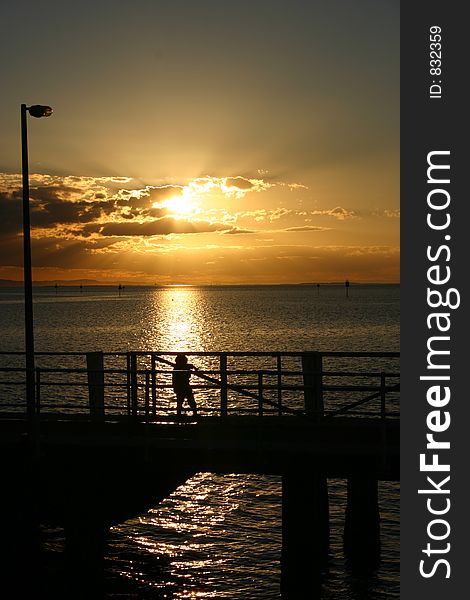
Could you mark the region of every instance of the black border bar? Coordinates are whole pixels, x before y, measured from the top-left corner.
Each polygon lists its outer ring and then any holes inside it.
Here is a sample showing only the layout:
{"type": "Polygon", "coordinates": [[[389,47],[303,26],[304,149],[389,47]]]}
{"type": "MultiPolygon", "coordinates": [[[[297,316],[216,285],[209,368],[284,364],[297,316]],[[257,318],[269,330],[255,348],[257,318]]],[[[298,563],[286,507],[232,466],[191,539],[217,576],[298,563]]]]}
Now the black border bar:
{"type": "MultiPolygon", "coordinates": [[[[429,1],[401,2],[401,247],[402,263],[401,290],[402,306],[401,341],[401,598],[408,600],[419,598],[446,600],[469,597],[470,557],[470,386],[466,379],[470,374],[469,333],[467,301],[469,294],[467,266],[470,257],[467,245],[470,240],[469,214],[470,194],[466,188],[470,185],[468,107],[467,92],[470,73],[468,57],[469,24],[464,14],[466,6],[463,1],[429,1]],[[429,305],[428,288],[442,291],[443,298],[450,287],[458,291],[461,300],[458,308],[441,307],[433,308],[429,305]],[[427,394],[432,385],[449,388],[451,396],[447,404],[437,407],[430,404],[427,394]],[[434,433],[434,439],[450,442],[450,449],[427,449],[429,429],[445,423],[448,417],[451,425],[440,433],[434,433]],[[420,469],[420,456],[424,453],[428,464],[437,453],[439,464],[449,464],[450,471],[426,472],[420,469]],[[435,169],[428,180],[429,152],[443,152],[430,156],[431,161],[450,166],[450,170],[435,169]],[[450,315],[439,320],[442,328],[450,321],[449,331],[438,331],[436,319],[428,315],[437,312],[450,315]],[[440,47],[431,45],[430,34],[441,29],[440,47]],[[420,380],[421,376],[446,376],[451,380],[420,380]],[[449,354],[429,355],[429,343],[432,349],[448,350],[449,354]],[[431,223],[438,226],[450,222],[445,229],[432,229],[427,220],[431,212],[431,223]],[[429,278],[442,279],[450,273],[447,283],[431,283],[429,278]],[[446,208],[434,209],[428,203],[447,205],[447,197],[451,200],[446,208]],[[450,490],[445,493],[417,493],[421,490],[450,490]],[[434,336],[449,336],[449,340],[429,340],[434,336]],[[430,364],[446,366],[451,368],[430,368],[430,364]],[[429,268],[436,265],[440,267],[429,272],[429,268]],[[429,415],[438,409],[439,415],[429,415]],[[430,190],[439,190],[429,196],[430,190]]],[[[457,292],[450,296],[450,304],[456,304],[457,292]]],[[[436,303],[438,296],[434,295],[430,301],[436,303]]]]}

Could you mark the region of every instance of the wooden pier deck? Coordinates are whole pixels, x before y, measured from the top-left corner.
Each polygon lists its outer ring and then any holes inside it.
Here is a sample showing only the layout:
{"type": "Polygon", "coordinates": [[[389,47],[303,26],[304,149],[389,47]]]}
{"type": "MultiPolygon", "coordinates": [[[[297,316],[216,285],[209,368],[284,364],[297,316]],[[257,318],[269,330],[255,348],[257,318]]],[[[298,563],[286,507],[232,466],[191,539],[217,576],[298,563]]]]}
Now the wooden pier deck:
{"type": "MultiPolygon", "coordinates": [[[[210,367],[193,375],[193,386],[199,390],[201,414],[196,418],[176,415],[169,382],[171,357],[148,354],[125,355],[126,369],[106,368],[101,353],[87,357],[87,368],[43,366],[36,372],[34,410],[25,402],[13,404],[3,396],[0,417],[0,449],[9,460],[4,475],[6,493],[2,500],[3,508],[13,514],[33,505],[32,520],[64,526],[70,555],[96,563],[103,553],[103,537],[108,528],[157,504],[196,472],[273,474],[283,477],[283,541],[282,564],[283,597],[295,597],[295,589],[328,552],[329,524],[327,478],[348,479],[348,506],[346,514],[345,548],[364,559],[376,560],[380,550],[377,480],[399,481],[398,373],[391,370],[389,363],[374,371],[373,360],[397,359],[399,355],[319,353],[278,354],[250,353],[263,364],[247,369],[246,356],[235,352],[232,357],[245,360],[243,369],[230,367],[227,354],[211,354],[219,368],[210,367]],[[326,359],[341,359],[341,369],[324,366],[326,359]],[[124,391],[121,401],[110,388],[124,391]],[[71,391],[78,385],[85,399],[71,391]],[[274,369],[264,361],[274,359],[274,369]],[[366,360],[364,369],[356,363],[366,360]]],[[[11,391],[15,373],[20,387],[22,371],[8,366],[2,372],[11,391]]]]}

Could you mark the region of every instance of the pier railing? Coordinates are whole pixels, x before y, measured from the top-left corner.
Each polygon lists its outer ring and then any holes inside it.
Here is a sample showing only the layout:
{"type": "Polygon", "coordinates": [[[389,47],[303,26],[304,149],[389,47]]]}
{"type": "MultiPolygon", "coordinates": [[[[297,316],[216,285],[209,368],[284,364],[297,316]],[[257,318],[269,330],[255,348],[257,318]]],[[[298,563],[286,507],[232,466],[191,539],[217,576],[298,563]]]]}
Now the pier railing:
{"type": "MultiPolygon", "coordinates": [[[[263,417],[288,415],[313,419],[329,419],[339,416],[394,418],[399,417],[399,354],[391,352],[189,352],[185,354],[193,365],[191,383],[200,416],[258,415],[263,417]]],[[[113,419],[128,418],[158,422],[175,418],[176,401],[172,386],[172,376],[176,352],[138,352],[119,353],[64,353],[42,352],[36,354],[34,407],[36,414],[42,418],[113,419]]],[[[24,354],[2,352],[0,356],[0,412],[3,417],[19,418],[26,413],[24,354]]]]}

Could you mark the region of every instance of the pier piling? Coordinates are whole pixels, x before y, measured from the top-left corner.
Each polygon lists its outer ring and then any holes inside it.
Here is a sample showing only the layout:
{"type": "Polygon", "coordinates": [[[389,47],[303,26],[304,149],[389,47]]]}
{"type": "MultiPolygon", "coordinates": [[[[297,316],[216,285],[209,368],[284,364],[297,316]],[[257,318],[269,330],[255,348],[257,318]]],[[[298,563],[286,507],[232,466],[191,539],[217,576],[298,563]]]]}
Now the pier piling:
{"type": "Polygon", "coordinates": [[[104,376],[104,363],[103,352],[91,352],[86,354],[89,397],[90,414],[93,419],[104,419],[105,415],[104,400],[104,391],[105,387],[104,376]]]}
{"type": "Polygon", "coordinates": [[[380,517],[378,501],[378,482],[376,478],[364,475],[356,475],[348,478],[348,492],[344,534],[344,546],[345,556],[356,565],[374,566],[380,560],[380,517]]]}
{"type": "Polygon", "coordinates": [[[305,411],[307,415],[321,418],[324,411],[322,373],[323,371],[322,356],[320,352],[306,352],[301,355],[304,389],[304,393],[305,411]]]}
{"type": "Polygon", "coordinates": [[[282,544],[281,567],[281,590],[284,598],[294,598],[296,591],[308,589],[316,580],[321,581],[321,573],[325,570],[328,557],[329,543],[329,511],[327,481],[323,475],[307,473],[303,471],[293,469],[284,474],[282,478],[282,544]]]}
{"type": "Polygon", "coordinates": [[[104,562],[109,532],[109,528],[104,522],[97,519],[91,514],[84,518],[77,517],[65,524],[65,589],[67,597],[80,599],[87,598],[92,599],[103,598],[104,576],[104,562]]]}

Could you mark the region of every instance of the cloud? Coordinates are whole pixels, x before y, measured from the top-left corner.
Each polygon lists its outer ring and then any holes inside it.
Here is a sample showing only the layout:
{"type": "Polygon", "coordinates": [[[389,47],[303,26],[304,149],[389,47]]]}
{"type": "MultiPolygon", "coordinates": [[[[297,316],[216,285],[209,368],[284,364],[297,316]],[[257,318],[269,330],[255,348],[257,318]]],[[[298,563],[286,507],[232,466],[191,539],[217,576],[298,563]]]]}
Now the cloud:
{"type": "MultiPolygon", "coordinates": [[[[105,273],[126,271],[143,274],[162,273],[169,281],[180,282],[190,273],[195,272],[195,281],[206,281],[214,277],[219,281],[287,281],[313,279],[325,280],[336,269],[341,271],[341,277],[366,278],[368,266],[375,279],[380,279],[380,268],[384,269],[384,278],[396,280],[398,252],[387,247],[345,246],[322,248],[313,244],[320,239],[326,243],[344,234],[343,240],[358,240],[354,233],[360,223],[349,223],[349,219],[363,218],[389,220],[398,216],[398,211],[387,209],[360,211],[341,207],[323,208],[304,195],[300,185],[233,175],[229,177],[200,177],[189,181],[160,185],[150,185],[127,178],[67,177],[32,175],[30,181],[30,199],[34,266],[40,268],[101,270],[105,273]],[[314,235],[330,228],[321,227],[323,217],[341,221],[330,234],[314,235]],[[256,272],[256,264],[262,261],[266,266],[262,273],[256,272]],[[180,273],[172,270],[177,261],[182,264],[180,273]],[[300,239],[304,244],[289,244],[300,239]],[[207,273],[201,269],[206,263],[207,273]],[[278,245],[284,241],[289,245],[278,245]]],[[[0,266],[22,270],[22,196],[20,175],[0,175],[0,266]]]]}
{"type": "Polygon", "coordinates": [[[145,190],[141,193],[143,194],[147,193],[149,198],[151,202],[155,202],[164,200],[173,197],[177,197],[183,195],[184,186],[180,185],[165,185],[160,187],[156,186],[147,186],[145,190]]]}
{"type": "Polygon", "coordinates": [[[275,185],[260,179],[249,179],[241,176],[225,177],[220,177],[204,176],[192,180],[183,188],[183,194],[186,193],[199,196],[209,195],[222,195],[222,197],[231,198],[242,199],[248,194],[254,192],[263,192],[275,185]]]}
{"type": "Polygon", "coordinates": [[[0,192],[0,234],[3,235],[15,234],[20,232],[22,228],[22,214],[21,193],[19,189],[12,192],[0,192]]]}
{"type": "Polygon", "coordinates": [[[231,234],[229,235],[238,234],[249,234],[258,233],[256,232],[258,231],[245,229],[234,228],[224,232],[226,233],[224,234],[231,234]]]}
{"type": "MultiPolygon", "coordinates": [[[[155,201],[181,193],[181,187],[177,186],[148,187],[141,190],[119,190],[113,193],[108,190],[101,189],[101,181],[97,192],[95,188],[96,180],[81,182],[82,185],[71,186],[68,182],[63,185],[55,179],[50,186],[34,184],[34,177],[30,189],[30,203],[31,225],[32,229],[64,231],[63,225],[92,224],[111,220],[116,222],[137,219],[154,219],[163,217],[169,212],[165,209],[152,207],[155,201]]],[[[11,234],[20,232],[22,227],[22,192],[14,179],[15,188],[7,191],[0,191],[0,234],[11,234]]],[[[73,235],[73,229],[68,228],[68,235],[73,235]]]]}
{"type": "Polygon", "coordinates": [[[254,188],[255,184],[250,180],[240,176],[235,177],[229,177],[225,178],[225,185],[228,187],[235,187],[241,190],[250,190],[254,188]]]}
{"type": "Polygon", "coordinates": [[[292,214],[292,210],[285,208],[279,208],[275,210],[270,212],[269,216],[269,220],[272,221],[280,219],[289,215],[292,214]]]}
{"type": "Polygon", "coordinates": [[[320,227],[314,226],[301,226],[297,227],[293,227],[287,228],[283,231],[292,232],[297,232],[316,231],[322,231],[329,230],[329,228],[320,227]]]}
{"type": "MultiPolygon", "coordinates": [[[[32,174],[30,178],[30,198],[31,226],[41,235],[64,234],[69,237],[88,235],[93,231],[97,235],[126,235],[126,230],[132,235],[161,235],[172,233],[188,233],[230,230],[235,218],[224,205],[224,198],[242,198],[248,193],[264,190],[272,186],[261,179],[251,179],[242,176],[220,177],[200,177],[181,184],[150,185],[135,187],[135,181],[125,177],[88,177],[68,176],[64,177],[32,174]],[[168,220],[174,207],[166,201],[183,196],[187,199],[191,214],[186,217],[186,223],[168,220]],[[224,211],[224,215],[214,215],[214,211],[224,211]]],[[[15,234],[21,232],[21,177],[17,175],[0,174],[0,231],[5,234],[15,234]]]]}
{"type": "Polygon", "coordinates": [[[348,210],[340,206],[330,209],[318,210],[310,211],[309,215],[316,216],[328,216],[333,217],[340,220],[343,220],[351,218],[357,218],[360,214],[356,211],[352,210],[348,210]]]}
{"type": "Polygon", "coordinates": [[[95,224],[89,225],[83,228],[84,233],[98,233],[102,236],[121,236],[125,237],[142,236],[148,236],[178,234],[190,234],[223,231],[227,229],[226,225],[201,221],[188,221],[169,218],[162,218],[155,220],[137,223],[138,222],[111,222],[100,224],[95,224]]]}
{"type": "Polygon", "coordinates": [[[104,201],[95,202],[91,201],[81,201],[73,202],[63,201],[59,199],[51,200],[43,202],[41,201],[31,202],[31,221],[32,227],[47,228],[52,228],[60,224],[87,223],[98,219],[104,214],[113,212],[115,209],[114,204],[104,201]]]}
{"type": "MultiPolygon", "coordinates": [[[[168,277],[172,282],[176,276],[179,283],[221,281],[226,283],[243,281],[251,283],[287,283],[343,281],[347,278],[352,282],[367,281],[399,281],[399,249],[395,247],[316,246],[306,245],[273,245],[232,246],[218,249],[193,248],[184,255],[181,271],[174,270],[173,253],[164,255],[172,260],[159,262],[157,258],[151,262],[160,277],[168,277]],[[258,267],[261,262],[263,267],[258,267]]],[[[181,251],[174,249],[175,255],[181,251]]]]}
{"type": "Polygon", "coordinates": [[[375,216],[389,218],[400,218],[400,209],[385,209],[381,210],[377,209],[373,214],[375,216]]]}
{"type": "Polygon", "coordinates": [[[269,221],[271,222],[294,215],[294,216],[298,214],[296,212],[286,208],[278,208],[273,210],[265,209],[257,209],[248,211],[238,212],[234,215],[236,221],[247,220],[252,220],[256,222],[269,221]]]}

